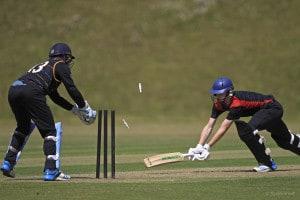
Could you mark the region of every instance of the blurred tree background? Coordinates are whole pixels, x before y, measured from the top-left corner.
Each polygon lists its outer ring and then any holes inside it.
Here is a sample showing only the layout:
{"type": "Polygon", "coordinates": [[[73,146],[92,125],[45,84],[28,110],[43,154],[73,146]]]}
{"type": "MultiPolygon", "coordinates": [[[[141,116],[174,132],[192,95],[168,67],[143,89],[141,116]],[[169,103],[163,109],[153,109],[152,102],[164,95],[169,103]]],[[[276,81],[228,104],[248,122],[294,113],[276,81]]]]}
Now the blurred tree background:
{"type": "MultiPolygon", "coordinates": [[[[0,91],[0,119],[5,120],[14,119],[7,102],[7,92],[11,83],[35,64],[44,61],[47,57],[50,46],[57,41],[69,43],[76,58],[73,75],[79,89],[94,108],[114,108],[123,116],[152,120],[166,119],[179,120],[205,119],[209,116],[211,108],[209,90],[213,81],[220,76],[227,76],[233,79],[236,90],[253,90],[267,94],[273,94],[285,107],[287,120],[299,120],[299,111],[300,98],[298,94],[300,69],[299,70],[300,56],[300,0],[189,0],[91,0],[87,1],[67,0],[54,0],[50,1],[36,0],[27,1],[15,0],[2,0],[0,8],[0,74],[1,78],[0,91]],[[138,93],[138,82],[143,83],[143,93],[138,93]]],[[[48,100],[56,118],[70,119],[70,115],[48,100]]],[[[65,97],[67,95],[62,86],[60,90],[65,97]]]]}

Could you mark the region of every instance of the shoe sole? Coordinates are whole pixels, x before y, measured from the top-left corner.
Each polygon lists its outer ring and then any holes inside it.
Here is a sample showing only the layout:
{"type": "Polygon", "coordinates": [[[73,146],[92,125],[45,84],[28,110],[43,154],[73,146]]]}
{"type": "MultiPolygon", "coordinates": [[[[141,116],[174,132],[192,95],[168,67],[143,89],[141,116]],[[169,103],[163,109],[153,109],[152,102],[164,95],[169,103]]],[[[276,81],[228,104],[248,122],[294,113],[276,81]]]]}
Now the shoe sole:
{"type": "Polygon", "coordinates": [[[69,181],[70,179],[71,178],[57,177],[54,179],[49,180],[51,179],[44,179],[44,181],[69,181]]]}
{"type": "Polygon", "coordinates": [[[63,178],[59,177],[58,177],[53,181],[69,181],[70,179],[63,178]]]}
{"type": "Polygon", "coordinates": [[[270,172],[272,170],[262,170],[264,171],[261,170],[253,169],[254,172],[263,173],[270,172]]]}

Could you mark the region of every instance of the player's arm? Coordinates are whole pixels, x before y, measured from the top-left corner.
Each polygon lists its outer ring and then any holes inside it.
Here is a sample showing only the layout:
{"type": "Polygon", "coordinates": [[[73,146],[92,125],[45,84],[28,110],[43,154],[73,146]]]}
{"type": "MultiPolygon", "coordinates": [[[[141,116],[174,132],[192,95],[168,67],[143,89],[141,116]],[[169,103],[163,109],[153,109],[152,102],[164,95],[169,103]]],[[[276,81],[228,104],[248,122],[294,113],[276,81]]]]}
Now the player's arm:
{"type": "Polygon", "coordinates": [[[204,128],[203,128],[201,133],[200,136],[199,144],[204,145],[206,142],[208,138],[212,131],[217,119],[215,118],[210,118],[208,122],[204,128]]]}
{"type": "Polygon", "coordinates": [[[207,124],[203,129],[200,136],[199,145],[203,145],[202,146],[206,143],[208,138],[212,131],[217,120],[217,118],[225,111],[217,109],[215,105],[213,104],[210,118],[207,124]]]}
{"type": "Polygon", "coordinates": [[[206,143],[212,131],[217,120],[218,116],[224,112],[223,110],[218,110],[213,104],[212,108],[212,112],[210,118],[208,122],[204,127],[200,135],[199,143],[197,144],[195,148],[191,148],[188,150],[188,154],[202,154],[203,152],[207,152],[205,156],[204,157],[205,160],[209,154],[209,152],[208,152],[210,147],[209,144],[206,143]]]}
{"type": "Polygon", "coordinates": [[[70,96],[78,106],[80,108],[81,108],[85,107],[85,103],[84,99],[82,95],[75,85],[75,84],[71,76],[71,72],[69,67],[66,64],[60,63],[58,65],[57,63],[55,70],[55,74],[56,74],[58,79],[63,83],[67,91],[70,96]]]}
{"type": "MultiPolygon", "coordinates": [[[[190,159],[195,160],[205,160],[209,158],[209,154],[210,147],[214,145],[217,141],[219,141],[226,132],[230,127],[233,121],[231,120],[225,119],[222,123],[220,127],[217,131],[213,136],[209,142],[203,145],[202,145],[203,143],[199,143],[195,148],[190,148],[188,154],[192,154],[193,156],[190,157],[190,159]]],[[[202,142],[202,139],[203,141],[204,143],[205,139],[205,133],[204,131],[203,139],[202,138],[202,134],[200,140],[202,142]]],[[[208,137],[207,135],[206,140],[208,137]]]]}
{"type": "Polygon", "coordinates": [[[62,97],[60,95],[57,90],[54,90],[50,92],[49,95],[50,99],[55,103],[63,108],[67,110],[71,110],[73,107],[73,105],[65,99],[62,97]]]}
{"type": "Polygon", "coordinates": [[[205,149],[206,147],[208,151],[209,147],[209,146],[207,147],[207,144],[205,144],[209,137],[217,120],[217,117],[210,117],[209,121],[208,122],[204,127],[201,132],[199,142],[196,146],[195,148],[189,148],[188,153],[189,154],[199,154],[204,151],[204,147],[205,149]]]}
{"type": "Polygon", "coordinates": [[[220,140],[230,127],[232,125],[233,121],[234,120],[231,120],[225,119],[222,123],[218,130],[216,132],[211,139],[208,144],[211,147],[212,146],[220,140]]]}
{"type": "Polygon", "coordinates": [[[71,76],[71,72],[69,67],[66,64],[60,63],[56,66],[55,72],[58,76],[59,80],[63,83],[67,91],[70,96],[75,102],[76,103],[71,109],[72,112],[79,117],[82,122],[88,125],[93,123],[96,117],[96,111],[92,109],[88,103],[84,100],[82,95],[79,91],[75,85],[73,80],[71,76]]]}

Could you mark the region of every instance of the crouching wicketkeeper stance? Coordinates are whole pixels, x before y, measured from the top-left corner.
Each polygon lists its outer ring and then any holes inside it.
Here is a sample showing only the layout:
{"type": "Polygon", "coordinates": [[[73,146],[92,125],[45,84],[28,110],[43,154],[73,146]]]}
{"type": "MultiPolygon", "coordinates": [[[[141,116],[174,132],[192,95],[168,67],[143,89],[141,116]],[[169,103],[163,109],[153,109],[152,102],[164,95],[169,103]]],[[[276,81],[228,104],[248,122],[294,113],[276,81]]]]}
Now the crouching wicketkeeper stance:
{"type": "Polygon", "coordinates": [[[194,154],[192,157],[193,160],[204,160],[208,158],[209,154],[209,148],[219,141],[234,122],[236,126],[239,137],[248,147],[254,156],[258,163],[258,167],[254,167],[254,171],[261,172],[266,172],[276,170],[277,166],[273,159],[271,158],[269,153],[264,144],[264,138],[257,133],[262,130],[266,130],[271,133],[271,137],[275,140],[279,147],[293,152],[298,155],[300,154],[300,137],[297,135],[290,132],[282,119],[283,113],[283,109],[280,103],[271,95],[264,95],[259,93],[246,91],[234,91],[234,87],[232,81],[224,76],[215,81],[210,91],[213,101],[212,114],[207,124],[203,129],[200,136],[199,144],[194,148],[189,148],[189,153],[194,154]],[[208,143],[206,143],[209,136],[212,131],[218,116],[228,110],[228,115],[219,128],[208,143]],[[238,120],[242,117],[246,117],[251,115],[252,117],[248,123],[238,120]]]}
{"type": "Polygon", "coordinates": [[[92,110],[88,103],[84,99],[76,87],[71,77],[71,68],[74,58],[68,45],[63,43],[57,43],[51,47],[49,54],[49,58],[46,62],[36,65],[13,83],[9,90],[8,99],[11,108],[15,116],[17,122],[17,126],[12,136],[8,149],[1,167],[4,176],[14,177],[14,172],[13,170],[17,160],[17,155],[23,148],[35,124],[44,140],[43,150],[46,158],[43,177],[45,181],[66,180],[71,177],[64,174],[56,166],[57,157],[56,154],[56,129],[52,113],[46,102],[46,95],[49,95],[53,102],[65,109],[71,111],[75,114],[86,124],[92,124],[96,116],[96,111],[92,110]],[[62,82],[68,93],[76,103],[74,106],[58,94],[57,88],[62,82]]]}

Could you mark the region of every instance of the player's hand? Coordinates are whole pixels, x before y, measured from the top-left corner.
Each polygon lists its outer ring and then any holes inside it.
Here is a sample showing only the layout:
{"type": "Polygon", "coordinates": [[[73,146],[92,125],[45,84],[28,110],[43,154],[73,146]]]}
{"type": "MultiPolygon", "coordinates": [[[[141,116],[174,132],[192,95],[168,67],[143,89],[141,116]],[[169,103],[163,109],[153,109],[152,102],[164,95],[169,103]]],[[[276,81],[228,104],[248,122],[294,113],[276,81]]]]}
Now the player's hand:
{"type": "Polygon", "coordinates": [[[87,101],[84,102],[86,103],[85,107],[81,108],[79,108],[80,115],[82,116],[82,120],[85,124],[89,125],[93,123],[95,121],[97,113],[96,112],[96,111],[91,108],[87,101]]]}
{"type": "MultiPolygon", "coordinates": [[[[197,144],[198,145],[194,148],[190,148],[188,152],[188,154],[198,154],[202,152],[205,148],[204,145],[205,147],[205,145],[197,144]]],[[[206,146],[207,147],[208,144],[206,144],[206,146]]]]}
{"type": "Polygon", "coordinates": [[[209,155],[210,155],[209,151],[205,150],[200,154],[194,154],[192,160],[192,161],[199,160],[200,161],[209,159],[209,155]]]}
{"type": "MultiPolygon", "coordinates": [[[[190,156],[188,157],[190,161],[191,159],[193,160],[197,159],[198,161],[197,157],[198,159],[200,154],[201,155],[204,152],[208,152],[209,155],[209,151],[210,147],[208,144],[203,145],[199,144],[196,144],[198,145],[194,148],[190,148],[188,152],[188,154],[195,155],[196,155],[196,157],[194,156],[190,156]]],[[[208,153],[204,153],[202,156],[207,154],[208,153]]]]}
{"type": "Polygon", "coordinates": [[[92,124],[95,120],[97,115],[96,111],[91,108],[87,101],[85,101],[85,107],[81,108],[77,108],[79,107],[75,104],[71,111],[80,118],[80,120],[84,123],[88,125],[92,124]]]}
{"type": "Polygon", "coordinates": [[[202,152],[203,150],[203,146],[200,144],[196,144],[198,145],[194,148],[189,148],[188,153],[190,156],[188,156],[188,159],[191,160],[193,159],[194,154],[198,154],[202,152]]]}

